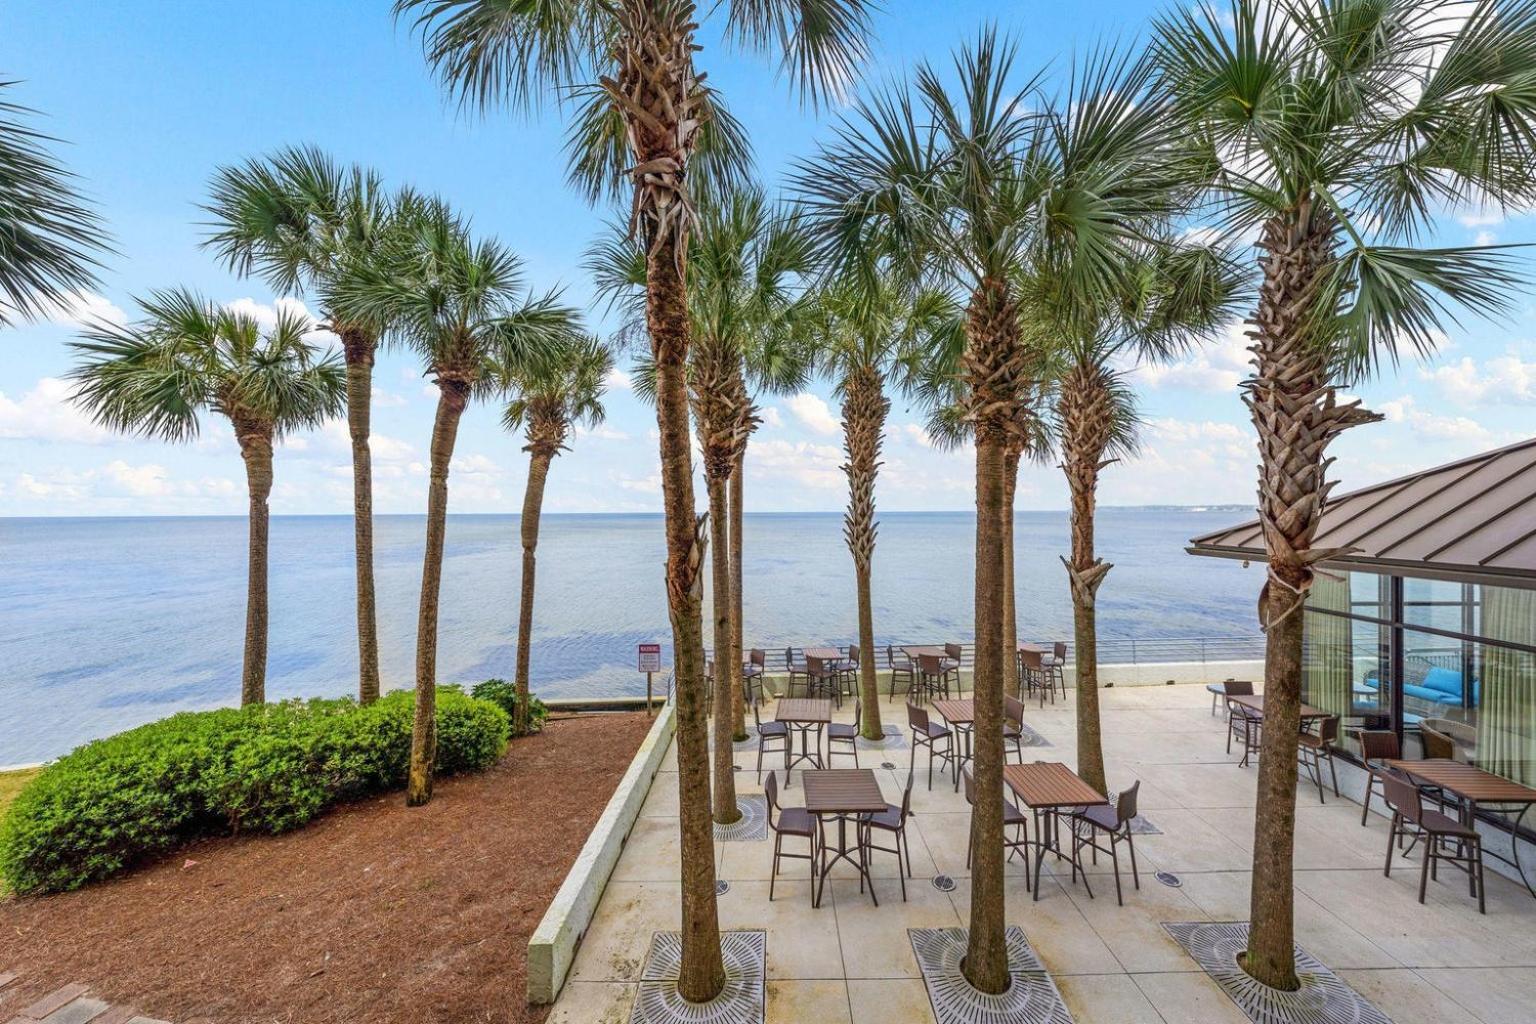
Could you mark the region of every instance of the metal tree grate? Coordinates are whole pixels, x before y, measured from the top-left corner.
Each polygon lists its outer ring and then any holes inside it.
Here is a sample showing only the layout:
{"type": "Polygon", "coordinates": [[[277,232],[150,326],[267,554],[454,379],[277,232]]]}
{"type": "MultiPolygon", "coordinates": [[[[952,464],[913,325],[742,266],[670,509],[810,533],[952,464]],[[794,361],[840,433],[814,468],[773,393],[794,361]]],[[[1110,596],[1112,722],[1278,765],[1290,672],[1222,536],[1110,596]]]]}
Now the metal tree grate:
{"type": "Polygon", "coordinates": [[[715,824],[712,829],[715,841],[730,842],[765,841],[768,837],[766,798],[760,795],[738,796],[737,804],[742,816],[735,822],[728,825],[715,824]]]}
{"type": "Polygon", "coordinates": [[[1236,958],[1247,948],[1248,922],[1207,922],[1163,923],[1168,932],[1255,1024],[1391,1024],[1390,1018],[1338,978],[1329,968],[1297,946],[1295,951],[1300,988],[1293,992],[1278,991],[1258,982],[1243,971],[1236,958]]]}
{"type": "Polygon", "coordinates": [[[716,998],[707,1003],[689,1003],[678,994],[677,985],[681,961],[681,934],[670,932],[655,932],[647,955],[629,1024],[763,1024],[765,1017],[765,979],[766,931],[732,931],[721,933],[721,943],[726,975],[725,986],[716,998]]]}
{"type": "Polygon", "coordinates": [[[960,970],[968,939],[966,928],[909,929],[909,935],[931,1003],[937,1024],[1072,1024],[1073,1020],[1056,986],[1027,941],[1023,931],[1015,925],[1006,929],[1010,984],[1006,991],[996,995],[980,992],[967,981],[960,970]]]}

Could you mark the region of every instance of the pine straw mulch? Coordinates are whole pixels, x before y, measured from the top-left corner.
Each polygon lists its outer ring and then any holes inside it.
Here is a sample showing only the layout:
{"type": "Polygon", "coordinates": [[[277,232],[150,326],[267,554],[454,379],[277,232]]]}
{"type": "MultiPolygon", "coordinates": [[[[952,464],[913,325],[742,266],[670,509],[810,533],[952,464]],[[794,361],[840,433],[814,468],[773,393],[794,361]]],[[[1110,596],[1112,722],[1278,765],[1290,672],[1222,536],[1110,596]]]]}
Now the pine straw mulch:
{"type": "Polygon", "coordinates": [[[350,804],[287,836],[205,840],[162,862],[76,893],[0,903],[0,970],[20,975],[5,1010],[69,982],[84,982],[106,1000],[134,1005],[150,1017],[249,1024],[394,1024],[507,1024],[543,1021],[546,1011],[526,1006],[526,944],[650,725],[643,713],[574,716],[550,722],[543,734],[516,741],[499,764],[481,775],[441,780],[428,807],[407,810],[399,793],[350,804]]]}

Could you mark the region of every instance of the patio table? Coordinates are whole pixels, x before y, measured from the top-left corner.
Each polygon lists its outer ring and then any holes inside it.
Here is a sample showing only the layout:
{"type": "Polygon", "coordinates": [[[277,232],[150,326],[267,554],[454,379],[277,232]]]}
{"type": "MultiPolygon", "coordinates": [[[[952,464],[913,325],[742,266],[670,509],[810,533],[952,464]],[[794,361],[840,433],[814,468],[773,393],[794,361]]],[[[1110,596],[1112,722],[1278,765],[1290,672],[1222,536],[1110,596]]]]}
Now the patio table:
{"type": "MultiPolygon", "coordinates": [[[[1262,723],[1264,707],[1264,694],[1251,694],[1249,695],[1235,695],[1227,698],[1229,703],[1241,705],[1249,711],[1251,717],[1262,723]]],[[[1332,713],[1304,703],[1300,707],[1300,718],[1303,728],[1311,721],[1332,717],[1332,713]]],[[[1248,751],[1245,744],[1244,758],[1237,764],[1245,768],[1249,763],[1248,751]]]]}
{"type": "MultiPolygon", "coordinates": [[[[1003,771],[1004,781],[1017,798],[1035,812],[1037,849],[1034,869],[1033,900],[1038,901],[1040,888],[1040,872],[1045,853],[1049,850],[1061,857],[1058,822],[1061,811],[1072,812],[1082,807],[1108,804],[1106,797],[1084,781],[1064,763],[1037,761],[1032,763],[1005,765],[1003,771]]],[[[1083,884],[1088,885],[1086,873],[1083,884]]]]}
{"type": "Polygon", "coordinates": [[[975,716],[974,699],[935,699],[931,706],[954,730],[957,737],[963,741],[962,748],[955,751],[955,788],[958,793],[960,775],[965,763],[973,759],[972,752],[972,741],[975,716]]]}
{"type": "Polygon", "coordinates": [[[1496,851],[1484,849],[1484,853],[1497,858],[1514,867],[1529,893],[1536,898],[1536,889],[1527,877],[1520,860],[1519,824],[1531,806],[1536,803],[1536,790],[1464,762],[1445,759],[1427,759],[1419,760],[1389,759],[1385,764],[1457,798],[1461,821],[1466,827],[1473,827],[1479,805],[1495,805],[1488,809],[1512,812],[1508,828],[1504,829],[1495,822],[1493,827],[1510,832],[1512,856],[1507,857],[1496,851]]]}
{"type": "Polygon", "coordinates": [[[784,698],[779,701],[774,720],[787,724],[793,732],[798,732],[801,737],[801,749],[798,754],[794,753],[793,736],[788,742],[789,749],[786,753],[785,780],[786,788],[790,785],[789,770],[796,764],[809,760],[817,769],[823,766],[820,752],[822,731],[833,719],[833,702],[828,698],[784,698]],[[810,749],[811,735],[814,731],[815,737],[815,750],[810,749]]]}
{"type": "Polygon", "coordinates": [[[1043,655],[1054,654],[1054,647],[1028,642],[1020,641],[1017,645],[1017,650],[1021,653],[1034,653],[1043,655]]]}
{"type": "Polygon", "coordinates": [[[902,650],[915,662],[919,656],[924,656],[943,658],[947,658],[947,654],[943,646],[926,645],[903,646],[902,650]]]}
{"type": "Polygon", "coordinates": [[[822,834],[818,836],[819,863],[818,888],[813,897],[813,907],[819,907],[827,875],[838,860],[843,860],[854,865],[860,874],[861,892],[866,881],[875,906],[878,901],[866,859],[864,837],[868,815],[885,810],[887,803],[872,768],[810,770],[803,773],[806,810],[817,816],[819,833],[826,816],[834,816],[837,822],[838,840],[834,848],[822,834]],[[851,815],[856,818],[855,843],[850,849],[847,841],[846,826],[851,815]]]}
{"type": "Polygon", "coordinates": [[[837,661],[846,660],[847,654],[846,649],[831,647],[804,648],[802,654],[808,658],[815,658],[825,661],[837,661]]]}

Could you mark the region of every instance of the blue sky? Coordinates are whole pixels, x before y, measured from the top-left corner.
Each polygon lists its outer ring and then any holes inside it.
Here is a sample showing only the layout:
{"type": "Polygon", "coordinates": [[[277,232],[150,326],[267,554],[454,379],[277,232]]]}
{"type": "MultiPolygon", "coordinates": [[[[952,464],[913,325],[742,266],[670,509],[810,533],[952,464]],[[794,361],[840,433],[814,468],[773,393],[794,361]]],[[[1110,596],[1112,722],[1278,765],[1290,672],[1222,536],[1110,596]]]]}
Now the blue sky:
{"type": "MultiPolygon", "coordinates": [[[[285,0],[66,5],[35,0],[8,0],[0,14],[0,76],[24,81],[12,97],[43,112],[42,128],[68,141],[58,151],[102,210],[116,241],[100,286],[50,322],[0,331],[0,515],[239,514],[246,508],[240,460],[228,428],[210,420],[199,442],[178,446],[110,436],[65,403],[68,342],[84,312],[120,318],[148,289],[185,284],[223,302],[269,311],[278,295],[220,270],[201,249],[198,204],[215,167],[295,143],[316,143],[344,160],[371,164],[389,180],[440,193],[524,255],[534,287],[564,284],[573,303],[591,305],[578,261],[612,213],[587,206],[564,185],[561,114],[465,116],[442,98],[409,31],[392,23],[387,0],[285,0]]],[[[1391,370],[1361,393],[1388,421],[1355,431],[1335,447],[1345,487],[1357,486],[1528,436],[1536,401],[1536,303],[1527,300],[1509,324],[1470,323],[1450,330],[1435,362],[1391,370]]],[[[1235,323],[1215,345],[1173,366],[1137,371],[1146,425],[1142,457],[1107,471],[1100,500],[1112,504],[1249,503],[1254,490],[1252,437],[1234,386],[1245,370],[1242,331],[1235,323]]],[[[866,75],[876,80],[899,75],[924,56],[941,58],[987,18],[1020,32],[1024,68],[1066,64],[1076,47],[1140,32],[1160,5],[1128,2],[1080,5],[889,2],[866,75]]],[[[845,500],[836,409],[826,385],[770,402],[749,459],[749,505],[755,510],[839,510],[845,500]]],[[[552,473],[546,507],[552,511],[658,511],[654,419],[617,374],[605,427],[578,437],[552,473]]],[[[831,116],[801,110],[768,60],[723,49],[706,30],[699,61],[753,136],[760,174],[771,189],[794,158],[809,154],[831,116]]],[[[408,354],[387,353],[376,372],[375,450],[378,511],[415,513],[424,509],[426,450],[435,395],[408,354]]],[[[878,499],[885,509],[962,509],[972,506],[969,454],[936,452],[899,398],[893,411],[878,499]]],[[[525,474],[520,442],[500,432],[494,408],[477,407],[466,418],[452,475],[452,508],[464,512],[517,511],[525,474]]],[[[279,449],[275,514],[349,512],[350,476],[344,430],[334,424],[279,449]]],[[[1443,219],[1438,238],[1447,244],[1532,241],[1530,220],[1475,214],[1443,219]]],[[[1063,509],[1066,492],[1058,469],[1025,469],[1018,498],[1021,509],[1063,509]]]]}

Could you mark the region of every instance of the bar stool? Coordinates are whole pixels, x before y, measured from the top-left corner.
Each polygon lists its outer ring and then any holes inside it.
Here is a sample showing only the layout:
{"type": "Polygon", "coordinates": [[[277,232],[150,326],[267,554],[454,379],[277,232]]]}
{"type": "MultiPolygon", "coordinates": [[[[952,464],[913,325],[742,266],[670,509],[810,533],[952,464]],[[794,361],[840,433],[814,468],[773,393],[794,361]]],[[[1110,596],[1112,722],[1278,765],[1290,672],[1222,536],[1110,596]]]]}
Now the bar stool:
{"type": "MultiPolygon", "coordinates": [[[[806,676],[806,665],[803,659],[796,662],[794,647],[785,647],[785,658],[787,679],[784,697],[793,697],[793,687],[797,676],[802,677],[806,676]]],[[[809,689],[809,682],[806,687],[809,689]]]]}
{"type": "Polygon", "coordinates": [[[836,706],[841,707],[842,686],[844,675],[840,662],[807,655],[805,673],[807,680],[807,696],[825,696],[834,700],[836,706]]]}
{"type": "MultiPolygon", "coordinates": [[[[1042,656],[1042,666],[1048,678],[1055,686],[1059,686],[1062,697],[1066,699],[1067,693],[1063,667],[1066,661],[1067,643],[1060,641],[1054,641],[1052,653],[1042,656]]],[[[1051,697],[1054,703],[1054,691],[1051,697]]]]}
{"type": "Polygon", "coordinates": [[[746,699],[756,706],[762,703],[764,679],[766,668],[766,652],[762,649],[752,649],[749,653],[749,659],[743,666],[743,683],[746,699]]]}
{"type": "Polygon", "coordinates": [[[1054,685],[1047,677],[1043,662],[1043,653],[1028,649],[1020,651],[1020,656],[1023,670],[1021,676],[1026,694],[1038,691],[1040,696],[1040,707],[1044,707],[1047,692],[1049,691],[1054,704],[1054,685]]]}
{"type": "MultiPolygon", "coordinates": [[[[960,670],[963,660],[963,646],[959,644],[947,643],[944,645],[945,655],[946,684],[949,674],[953,674],[955,685],[955,691],[957,695],[963,692],[960,670]]],[[[948,695],[948,690],[946,685],[946,696],[948,695]]]]}
{"type": "Polygon", "coordinates": [[[931,699],[936,696],[949,697],[948,674],[945,667],[945,660],[938,656],[920,653],[917,664],[917,692],[920,700],[925,697],[931,699]]]}
{"type": "Polygon", "coordinates": [[[898,653],[894,646],[888,645],[886,649],[886,655],[887,667],[890,673],[890,687],[888,700],[893,701],[896,694],[896,688],[898,681],[905,682],[908,694],[912,692],[915,682],[914,666],[911,658],[904,650],[898,653]]]}

